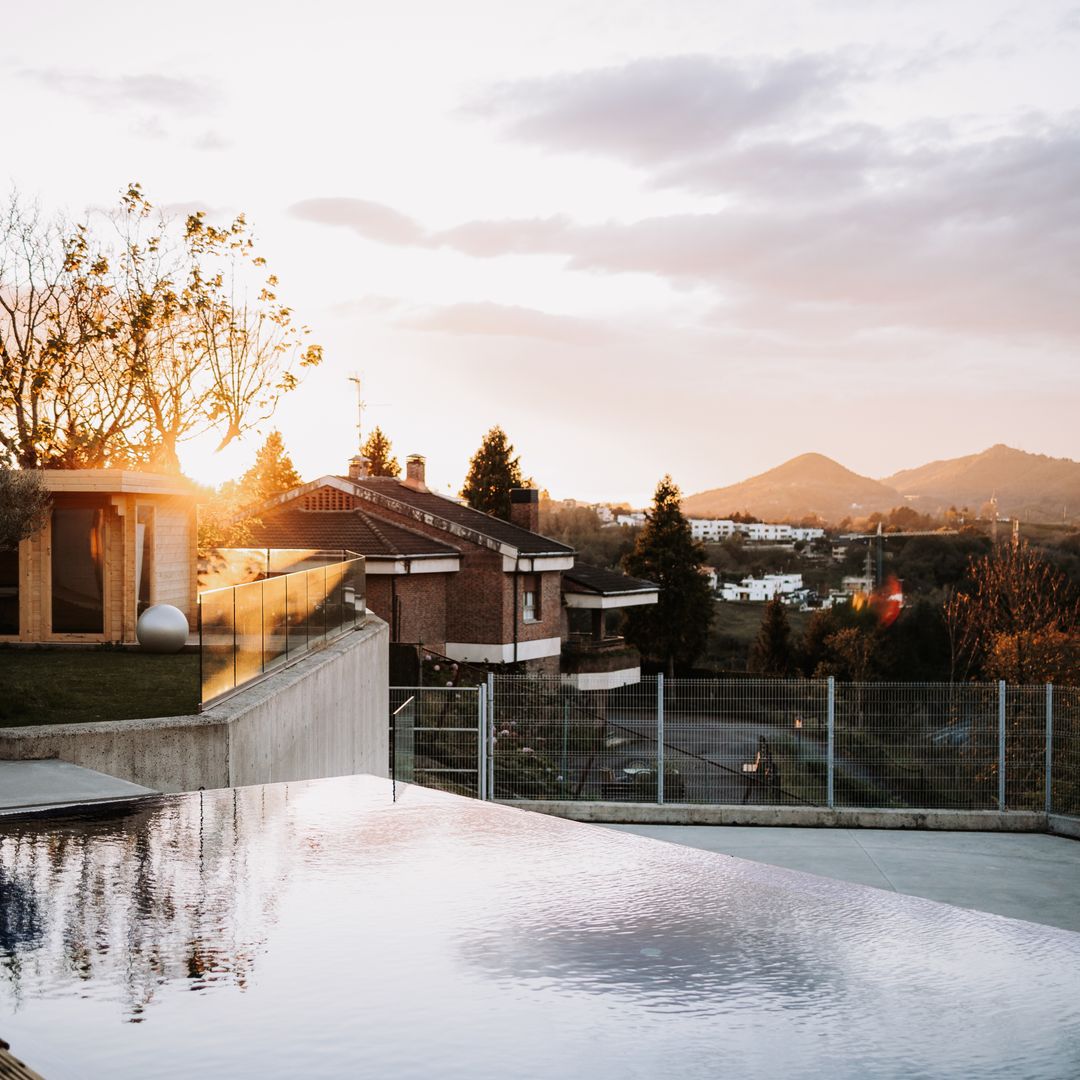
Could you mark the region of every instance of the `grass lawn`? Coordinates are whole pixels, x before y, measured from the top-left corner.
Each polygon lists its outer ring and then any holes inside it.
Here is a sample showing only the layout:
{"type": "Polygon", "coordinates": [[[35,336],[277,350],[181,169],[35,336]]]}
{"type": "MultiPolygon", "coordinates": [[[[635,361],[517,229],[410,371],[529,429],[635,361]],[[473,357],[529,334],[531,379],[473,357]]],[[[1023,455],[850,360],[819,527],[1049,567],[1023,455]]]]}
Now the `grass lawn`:
{"type": "Polygon", "coordinates": [[[66,650],[0,648],[0,727],[141,718],[195,713],[199,702],[199,654],[159,655],[116,649],[66,650]]]}
{"type": "MultiPolygon", "coordinates": [[[[706,666],[713,665],[720,670],[745,672],[751,646],[759,631],[766,603],[715,602],[714,607],[714,617],[704,661],[706,666]]],[[[812,614],[788,607],[786,612],[791,629],[793,641],[801,637],[812,614]]]]}

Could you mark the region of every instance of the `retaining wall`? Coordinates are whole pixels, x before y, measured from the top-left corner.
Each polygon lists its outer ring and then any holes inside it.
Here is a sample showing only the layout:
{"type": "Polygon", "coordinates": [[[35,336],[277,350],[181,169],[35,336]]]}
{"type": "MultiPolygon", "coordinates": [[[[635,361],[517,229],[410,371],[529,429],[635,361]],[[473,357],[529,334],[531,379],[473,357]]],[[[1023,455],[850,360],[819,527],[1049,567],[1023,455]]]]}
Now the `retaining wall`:
{"type": "Polygon", "coordinates": [[[231,787],[362,773],[388,776],[388,626],[370,613],[356,630],[198,715],[147,719],[0,729],[0,759],[22,760],[56,758],[164,792],[231,787]]]}

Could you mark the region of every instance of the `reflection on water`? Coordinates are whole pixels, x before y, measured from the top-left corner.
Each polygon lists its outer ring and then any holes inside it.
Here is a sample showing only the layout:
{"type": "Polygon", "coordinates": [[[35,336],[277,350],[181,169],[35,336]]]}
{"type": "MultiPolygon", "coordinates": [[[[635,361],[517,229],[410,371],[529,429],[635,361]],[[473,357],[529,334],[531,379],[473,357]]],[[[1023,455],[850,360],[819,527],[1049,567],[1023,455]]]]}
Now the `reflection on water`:
{"type": "Polygon", "coordinates": [[[589,1076],[1075,1077],[1080,1074],[1080,936],[408,787],[391,803],[388,781],[354,778],[147,799],[126,816],[0,825],[0,1016],[12,1048],[47,1076],[440,1076],[480,1078],[589,1076]]]}
{"type": "Polygon", "coordinates": [[[130,812],[0,830],[0,977],[11,1000],[19,1004],[83,985],[82,992],[105,995],[116,1001],[121,1017],[137,1022],[164,985],[182,979],[186,989],[200,990],[221,982],[243,989],[272,917],[279,875],[274,845],[275,823],[280,820],[288,792],[284,787],[265,787],[141,801],[130,812]]]}

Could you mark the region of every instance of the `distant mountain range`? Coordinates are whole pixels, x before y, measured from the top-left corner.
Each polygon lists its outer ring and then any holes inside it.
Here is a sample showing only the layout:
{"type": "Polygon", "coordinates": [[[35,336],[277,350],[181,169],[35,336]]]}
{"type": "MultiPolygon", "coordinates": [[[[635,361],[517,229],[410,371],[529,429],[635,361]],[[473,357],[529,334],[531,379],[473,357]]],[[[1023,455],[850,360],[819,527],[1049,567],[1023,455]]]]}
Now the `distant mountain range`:
{"type": "Polygon", "coordinates": [[[924,513],[939,515],[951,506],[967,507],[976,514],[991,497],[997,497],[999,513],[1034,522],[1060,522],[1080,520],[1080,462],[1032,454],[999,444],[980,453],[959,458],[937,461],[878,480],[859,475],[820,453],[803,454],[775,468],[737,484],[693,494],[683,499],[684,512],[693,517],[725,517],[742,510],[765,520],[799,520],[813,514],[831,523],[905,505],[924,513]]]}

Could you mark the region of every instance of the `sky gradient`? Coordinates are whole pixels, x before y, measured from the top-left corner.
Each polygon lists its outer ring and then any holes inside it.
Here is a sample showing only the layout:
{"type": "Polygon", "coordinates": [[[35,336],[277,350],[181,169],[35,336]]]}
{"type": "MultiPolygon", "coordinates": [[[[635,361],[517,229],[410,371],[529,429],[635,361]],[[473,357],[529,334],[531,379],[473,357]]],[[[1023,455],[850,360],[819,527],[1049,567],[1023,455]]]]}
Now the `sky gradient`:
{"type": "MultiPolygon", "coordinates": [[[[367,427],[379,422],[400,454],[425,453],[433,487],[456,490],[485,429],[501,423],[521,453],[524,470],[555,496],[645,502],[664,471],[689,492],[735,482],[812,449],[872,476],[1005,442],[1034,452],[1080,458],[1075,416],[1080,390],[1080,121],[1074,60],[1080,49],[1080,4],[1063,2],[821,0],[814,2],[352,3],[195,3],[160,11],[124,0],[94,3],[46,3],[5,12],[0,77],[8,102],[6,172],[19,191],[73,214],[108,204],[135,178],[158,205],[249,216],[286,298],[327,357],[274,418],[302,475],[340,470],[357,443],[351,375],[363,377],[367,427]]],[[[213,457],[210,444],[190,448],[184,467],[204,482],[235,476],[252,461],[258,438],[213,457]]]]}

